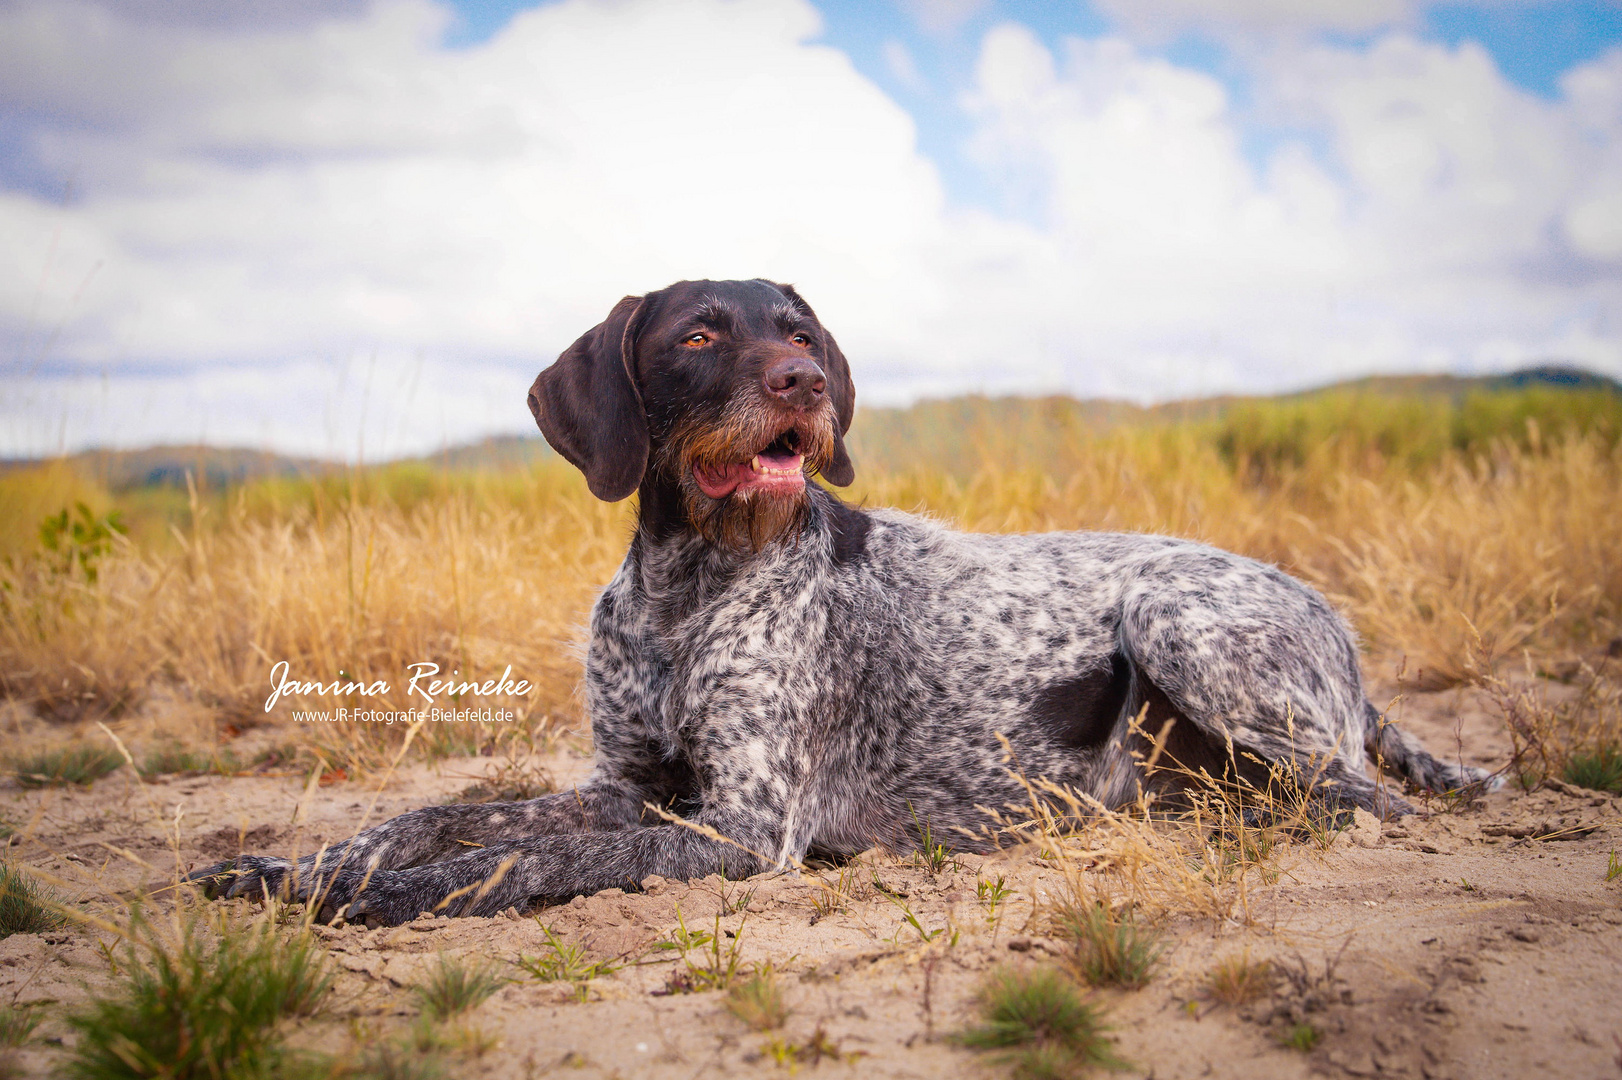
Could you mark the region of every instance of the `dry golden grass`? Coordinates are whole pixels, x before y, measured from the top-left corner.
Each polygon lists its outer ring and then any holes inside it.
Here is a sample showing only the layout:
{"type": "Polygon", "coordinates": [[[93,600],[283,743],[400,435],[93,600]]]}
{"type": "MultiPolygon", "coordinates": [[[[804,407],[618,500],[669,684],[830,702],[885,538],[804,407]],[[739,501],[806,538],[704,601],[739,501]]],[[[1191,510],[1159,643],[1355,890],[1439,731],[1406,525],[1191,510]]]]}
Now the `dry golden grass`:
{"type": "MultiPolygon", "coordinates": [[[[14,558],[0,572],[7,617],[0,624],[4,690],[63,720],[119,714],[160,686],[214,710],[221,720],[242,727],[263,718],[272,664],[285,659],[300,680],[387,679],[393,692],[363,700],[293,699],[291,708],[330,708],[337,703],[395,710],[405,707],[407,665],[424,660],[478,679],[499,676],[506,666],[535,686],[527,698],[478,701],[515,706],[523,729],[545,721],[564,727],[577,721],[578,639],[591,596],[612,574],[628,536],[627,507],[598,504],[572,469],[554,460],[518,476],[469,479],[407,505],[365,495],[255,507],[253,490],[213,506],[194,499],[194,513],[166,546],[119,543],[100,559],[96,583],[42,559],[14,558]]],[[[327,724],[310,736],[350,764],[375,765],[401,731],[370,724],[327,724]]],[[[472,725],[428,729],[423,738],[465,742],[490,735],[472,725]]]]}
{"type": "MultiPolygon", "coordinates": [[[[285,659],[300,680],[389,679],[392,693],[360,702],[315,696],[286,703],[292,708],[405,707],[406,665],[424,660],[481,680],[506,668],[534,685],[527,697],[460,703],[514,707],[522,724],[433,726],[419,736],[430,752],[472,747],[507,732],[578,724],[579,641],[590,602],[623,556],[634,508],[596,502],[575,470],[553,457],[531,467],[484,473],[444,473],[422,465],[387,466],[312,479],[266,481],[191,499],[187,511],[166,517],[128,491],[115,497],[60,464],[0,475],[7,525],[0,547],[0,692],[55,720],[117,718],[151,699],[187,701],[237,729],[263,719],[272,664],[285,659]],[[40,520],[82,501],[93,524],[113,509],[127,510],[128,534],[41,545],[40,520]]],[[[868,505],[927,511],[971,530],[1121,529],[1185,535],[1280,564],[1328,592],[1381,656],[1404,656],[1422,684],[1440,686],[1483,676],[1501,655],[1575,656],[1622,634],[1622,454],[1611,409],[1582,430],[1567,422],[1547,438],[1533,420],[1493,435],[1476,420],[1466,440],[1438,419],[1407,450],[1390,436],[1413,417],[1443,414],[1402,405],[1372,434],[1325,435],[1342,413],[1312,413],[1300,424],[1280,405],[1274,421],[1153,423],[1098,429],[1071,415],[970,408],[950,432],[951,468],[938,464],[922,441],[913,451],[878,442],[850,496],[868,505]]],[[[401,736],[400,725],[324,724],[301,730],[332,764],[366,769],[383,761],[401,736]]]]}

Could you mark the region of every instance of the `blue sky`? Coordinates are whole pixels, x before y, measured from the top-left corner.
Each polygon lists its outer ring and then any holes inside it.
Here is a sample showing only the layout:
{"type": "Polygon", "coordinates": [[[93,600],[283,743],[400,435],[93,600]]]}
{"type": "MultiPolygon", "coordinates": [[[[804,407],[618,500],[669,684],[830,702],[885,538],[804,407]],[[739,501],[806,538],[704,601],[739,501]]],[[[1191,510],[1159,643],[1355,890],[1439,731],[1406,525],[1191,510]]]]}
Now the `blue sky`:
{"type": "Polygon", "coordinates": [[[306,0],[223,6],[209,0],[0,0],[0,455],[202,439],[342,457],[388,456],[530,427],[522,393],[532,375],[625,295],[685,277],[768,276],[797,282],[841,340],[868,403],[965,393],[1067,393],[1148,401],[1215,393],[1282,391],[1385,371],[1489,372],[1555,360],[1622,376],[1622,4],[1592,2],[1424,4],[1421,0],[823,0],[557,0],[541,6],[456,0],[306,0]]]}
{"type": "MultiPolygon", "coordinates": [[[[855,0],[815,0],[825,24],[819,39],[845,52],[860,71],[906,107],[917,124],[920,147],[939,165],[954,198],[1013,211],[962,151],[969,127],[960,100],[969,89],[979,39],[995,24],[1012,20],[1028,27],[1053,49],[1066,37],[1095,38],[1122,31],[1122,25],[1086,0],[1068,3],[1033,0],[1000,0],[963,4],[964,14],[933,27],[905,4],[855,0]],[[904,47],[921,81],[900,77],[885,50],[904,47]]],[[[1560,76],[1622,43],[1622,3],[1593,0],[1563,0],[1553,3],[1440,3],[1420,6],[1416,18],[1386,21],[1355,33],[1324,30],[1307,38],[1362,48],[1396,26],[1426,40],[1453,46],[1470,41],[1485,47],[1508,82],[1551,101],[1560,97],[1560,76]]],[[[1252,101],[1253,81],[1244,61],[1242,44],[1200,27],[1170,29],[1163,40],[1151,39],[1144,51],[1222,80],[1241,112],[1252,101]]],[[[466,47],[490,40],[519,12],[538,5],[497,0],[455,0],[457,19],[444,36],[451,47],[466,47]]],[[[1253,162],[1260,163],[1282,138],[1311,138],[1299,128],[1279,128],[1262,117],[1248,116],[1244,134],[1253,162]]]]}

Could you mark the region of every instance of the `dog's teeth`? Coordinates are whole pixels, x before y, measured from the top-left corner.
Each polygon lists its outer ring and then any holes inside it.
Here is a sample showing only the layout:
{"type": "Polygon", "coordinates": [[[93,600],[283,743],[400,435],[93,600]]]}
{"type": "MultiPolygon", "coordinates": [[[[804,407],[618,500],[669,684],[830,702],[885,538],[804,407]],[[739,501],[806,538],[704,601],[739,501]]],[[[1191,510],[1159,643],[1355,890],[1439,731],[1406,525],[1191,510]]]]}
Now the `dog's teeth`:
{"type": "Polygon", "coordinates": [[[762,471],[762,466],[758,455],[752,459],[751,466],[754,472],[758,472],[762,471]]]}

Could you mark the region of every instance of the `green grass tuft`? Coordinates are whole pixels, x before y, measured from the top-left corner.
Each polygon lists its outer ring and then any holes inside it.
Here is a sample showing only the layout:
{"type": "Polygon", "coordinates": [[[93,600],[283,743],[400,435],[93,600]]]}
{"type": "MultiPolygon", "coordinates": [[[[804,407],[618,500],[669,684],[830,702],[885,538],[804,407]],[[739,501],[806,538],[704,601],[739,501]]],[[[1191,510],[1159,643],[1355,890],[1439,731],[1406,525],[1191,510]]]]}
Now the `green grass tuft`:
{"type": "Polygon", "coordinates": [[[1296,1023],[1285,1029],[1281,1036],[1281,1043],[1288,1048],[1307,1053],[1313,1050],[1321,1040],[1322,1034],[1319,1030],[1309,1023],[1296,1023]]]}
{"type": "Polygon", "coordinates": [[[1205,989],[1210,998],[1222,1004],[1236,1006],[1256,1000],[1270,991],[1276,979],[1272,966],[1268,961],[1252,962],[1248,955],[1231,956],[1219,962],[1207,976],[1205,989]]]}
{"type": "Polygon", "coordinates": [[[728,989],[726,1004],[728,1011],[757,1031],[765,1031],[780,1027],[786,1020],[789,1010],[773,971],[764,967],[745,980],[734,984],[728,989]]]}
{"type": "Polygon", "coordinates": [[[1158,931],[1139,923],[1129,908],[1118,911],[1099,903],[1064,904],[1057,912],[1058,929],[1073,940],[1072,965],[1077,973],[1094,986],[1112,985],[1132,990],[1149,982],[1151,971],[1164,949],[1158,931]]]}
{"type": "Polygon", "coordinates": [[[535,956],[520,954],[517,961],[518,966],[538,981],[547,982],[564,981],[574,984],[577,997],[584,1001],[585,983],[597,978],[606,977],[619,970],[621,965],[611,960],[591,961],[583,944],[567,944],[549,927],[545,926],[537,916],[535,920],[547,938],[548,953],[535,956]]]}
{"type": "Polygon", "coordinates": [[[471,964],[440,954],[437,964],[430,970],[427,980],[412,989],[424,1014],[434,1021],[443,1021],[471,1010],[489,997],[509,980],[500,975],[493,964],[483,963],[471,964]]]}
{"type": "Polygon", "coordinates": [[[1105,1036],[1100,1010],[1082,998],[1073,984],[1051,968],[1031,971],[1004,968],[993,971],[981,985],[978,995],[982,1023],[961,1033],[956,1041],[977,1049],[1003,1051],[1002,1058],[1013,1066],[1013,1075],[1020,1080],[1054,1080],[1079,1076],[1094,1066],[1116,1069],[1126,1068],[1105,1036]]]}
{"type": "Polygon", "coordinates": [[[0,940],[19,933],[40,933],[62,926],[66,917],[48,905],[55,901],[29,876],[21,870],[8,863],[0,863],[0,940]]]}
{"type": "Polygon", "coordinates": [[[43,1018],[39,1008],[31,1006],[0,1005],[0,1048],[15,1048],[24,1044],[30,1037],[43,1018]]]}
{"type": "Polygon", "coordinates": [[[383,1043],[373,1048],[352,1071],[339,1074],[350,1080],[442,1080],[446,1075],[441,1059],[437,1053],[422,1053],[413,1047],[383,1043]]]}
{"type": "Polygon", "coordinates": [[[126,976],[119,985],[66,1018],[80,1037],[62,1073],[80,1080],[257,1078],[280,1077],[307,1071],[311,1065],[288,1051],[282,1040],[282,1020],[317,1013],[331,987],[332,976],[317,945],[307,936],[285,937],[266,921],[244,926],[192,916],[182,923],[174,940],[169,940],[137,913],[130,926],[130,942],[119,966],[126,976]]]}
{"type": "Polygon", "coordinates": [[[36,752],[30,756],[14,758],[10,764],[21,786],[32,788],[73,783],[87,786],[125,764],[123,756],[114,748],[84,743],[75,743],[36,752]]]}
{"type": "Polygon", "coordinates": [[[231,774],[242,770],[242,764],[235,754],[228,750],[220,754],[212,755],[184,749],[177,744],[169,743],[149,751],[142,759],[138,770],[143,777],[170,775],[231,774]]]}
{"type": "Polygon", "coordinates": [[[1564,779],[1569,783],[1593,790],[1622,794],[1622,745],[1612,743],[1590,750],[1576,752],[1568,759],[1563,772],[1564,779]]]}

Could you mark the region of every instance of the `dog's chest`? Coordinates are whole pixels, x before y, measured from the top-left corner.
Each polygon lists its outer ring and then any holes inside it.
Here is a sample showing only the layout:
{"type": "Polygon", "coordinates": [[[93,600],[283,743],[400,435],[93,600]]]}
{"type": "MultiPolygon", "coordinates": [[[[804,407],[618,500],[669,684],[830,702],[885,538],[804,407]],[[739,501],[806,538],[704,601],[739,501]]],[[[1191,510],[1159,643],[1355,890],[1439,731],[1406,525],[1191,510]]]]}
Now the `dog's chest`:
{"type": "MultiPolygon", "coordinates": [[[[671,754],[685,750],[701,731],[759,720],[759,708],[716,708],[721,702],[758,705],[769,697],[780,698],[817,683],[813,653],[826,634],[826,581],[791,558],[768,559],[744,570],[721,574],[714,567],[688,565],[669,558],[662,566],[645,557],[629,561],[605,591],[594,613],[588,667],[592,672],[591,685],[614,688],[612,704],[640,715],[650,734],[671,754]]],[[[772,710],[780,721],[784,710],[772,710]]]]}

